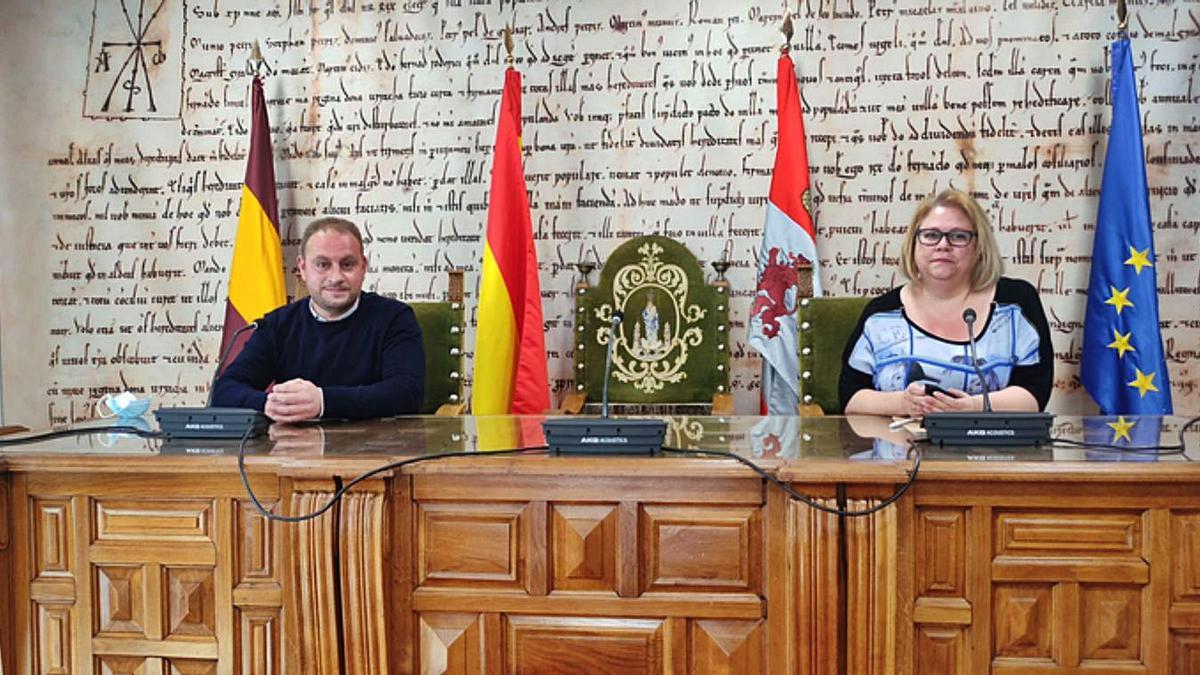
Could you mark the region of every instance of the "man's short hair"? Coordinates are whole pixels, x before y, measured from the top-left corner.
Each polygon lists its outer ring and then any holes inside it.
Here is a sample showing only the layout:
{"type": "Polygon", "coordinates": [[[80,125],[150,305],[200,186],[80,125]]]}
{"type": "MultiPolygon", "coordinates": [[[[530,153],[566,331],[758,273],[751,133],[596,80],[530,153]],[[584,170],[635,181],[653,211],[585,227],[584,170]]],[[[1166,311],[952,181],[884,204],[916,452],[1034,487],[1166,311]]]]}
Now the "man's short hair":
{"type": "Polygon", "coordinates": [[[1003,273],[1004,263],[988,217],[980,204],[968,193],[954,189],[946,189],[936,195],[931,195],[918,204],[910,222],[902,245],[900,271],[907,278],[919,284],[920,280],[915,260],[915,249],[917,245],[916,232],[923,220],[937,207],[954,208],[963,213],[976,229],[976,258],[973,262],[971,278],[971,289],[977,291],[994,285],[1003,273]]]}
{"type": "Polygon", "coordinates": [[[307,243],[312,236],[320,232],[335,231],[352,236],[358,241],[361,253],[365,254],[362,235],[354,223],[344,218],[333,216],[326,216],[318,219],[310,223],[304,230],[300,245],[300,256],[304,257],[307,243]]]}

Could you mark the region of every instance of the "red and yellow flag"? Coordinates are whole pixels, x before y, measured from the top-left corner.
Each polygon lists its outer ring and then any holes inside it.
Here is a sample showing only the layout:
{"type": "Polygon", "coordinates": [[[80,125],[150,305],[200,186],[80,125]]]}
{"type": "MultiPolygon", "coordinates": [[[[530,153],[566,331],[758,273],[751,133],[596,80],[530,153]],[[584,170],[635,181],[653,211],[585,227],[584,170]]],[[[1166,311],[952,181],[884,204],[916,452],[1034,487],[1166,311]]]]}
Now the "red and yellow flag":
{"type": "Polygon", "coordinates": [[[236,331],[284,304],[286,299],[275,180],[269,123],[261,78],[255,77],[252,84],[251,101],[252,114],[250,147],[230,271],[228,299],[220,355],[229,354],[225,363],[230,363],[250,335],[250,331],[244,332],[233,345],[231,340],[236,331]]]}
{"type": "Polygon", "coordinates": [[[549,408],[549,391],[537,257],[533,239],[529,204],[521,156],[521,74],[510,67],[506,74],[497,128],[486,237],[478,310],[474,362],[472,409],[475,414],[538,414],[549,408]]]}

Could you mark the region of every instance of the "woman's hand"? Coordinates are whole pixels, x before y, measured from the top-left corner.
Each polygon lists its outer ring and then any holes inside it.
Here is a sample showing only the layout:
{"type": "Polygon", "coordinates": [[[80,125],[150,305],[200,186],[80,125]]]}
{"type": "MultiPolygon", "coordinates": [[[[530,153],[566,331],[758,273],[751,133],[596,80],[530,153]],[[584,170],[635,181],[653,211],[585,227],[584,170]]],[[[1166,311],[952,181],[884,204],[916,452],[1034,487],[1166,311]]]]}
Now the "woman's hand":
{"type": "Polygon", "coordinates": [[[910,383],[903,392],[902,404],[904,415],[910,417],[922,417],[928,412],[932,412],[938,409],[933,407],[937,402],[933,397],[925,395],[925,387],[923,383],[910,383]]]}
{"type": "Polygon", "coordinates": [[[937,392],[928,398],[932,399],[930,412],[972,412],[982,410],[981,400],[960,389],[948,389],[947,393],[937,392]]]}

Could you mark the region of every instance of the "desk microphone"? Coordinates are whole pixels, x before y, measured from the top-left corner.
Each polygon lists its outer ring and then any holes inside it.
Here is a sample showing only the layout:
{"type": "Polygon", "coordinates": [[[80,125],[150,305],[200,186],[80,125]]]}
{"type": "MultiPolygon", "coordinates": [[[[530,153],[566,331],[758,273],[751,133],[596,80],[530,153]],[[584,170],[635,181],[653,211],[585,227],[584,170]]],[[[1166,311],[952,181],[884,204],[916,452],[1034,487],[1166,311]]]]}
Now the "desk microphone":
{"type": "Polygon", "coordinates": [[[210,389],[204,407],[189,407],[183,406],[160,408],[154,412],[161,431],[170,438],[241,438],[246,435],[253,436],[261,435],[269,423],[269,418],[256,410],[249,408],[215,407],[211,406],[216,381],[242,333],[259,327],[256,320],[235,331],[226,349],[217,362],[210,384],[210,389]]]}
{"type": "Polygon", "coordinates": [[[938,446],[1038,446],[1049,442],[1050,428],[1054,415],[1043,412],[993,412],[990,401],[988,384],[979,365],[977,355],[974,325],[977,317],[974,309],[966,308],[962,316],[968,330],[969,354],[973,368],[980,381],[983,403],[983,412],[950,412],[930,413],[924,416],[924,425],[930,442],[938,446]]]}
{"type": "Polygon", "coordinates": [[[614,310],[612,314],[609,337],[606,354],[606,358],[602,394],[602,408],[601,417],[607,419],[609,416],[609,382],[611,378],[611,369],[613,352],[617,331],[623,319],[623,313],[619,310],[614,310]]]}
{"type": "Polygon", "coordinates": [[[988,384],[979,365],[977,354],[974,326],[977,316],[975,310],[971,308],[968,308],[963,311],[962,317],[966,325],[968,332],[969,353],[972,364],[976,374],[979,379],[982,392],[983,408],[983,412],[988,413],[992,412],[992,409],[989,396],[989,389],[988,384]]]}

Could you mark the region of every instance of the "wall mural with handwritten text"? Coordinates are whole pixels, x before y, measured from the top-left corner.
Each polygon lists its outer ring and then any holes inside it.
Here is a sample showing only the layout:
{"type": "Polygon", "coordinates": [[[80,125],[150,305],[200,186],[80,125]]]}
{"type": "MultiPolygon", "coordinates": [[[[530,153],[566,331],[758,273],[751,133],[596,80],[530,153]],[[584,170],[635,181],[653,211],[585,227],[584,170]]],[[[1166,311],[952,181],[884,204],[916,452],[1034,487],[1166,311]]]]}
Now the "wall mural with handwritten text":
{"type": "MultiPolygon", "coordinates": [[[[738,411],[756,411],[759,360],[745,345],[745,328],[774,152],[774,78],[785,4],[697,0],[578,2],[542,0],[287,0],[73,0],[72,7],[6,9],[9,39],[0,44],[8,126],[1,136],[0,209],[4,229],[2,341],[5,419],[35,426],[87,418],[103,393],[128,388],[166,405],[203,403],[217,355],[237,210],[248,145],[250,52],[257,39],[263,53],[286,259],[292,264],[300,230],[314,217],[335,213],[357,221],[369,238],[370,289],[417,301],[443,297],[449,268],[466,269],[468,337],[471,346],[494,128],[505,57],[501,29],[513,21],[516,65],[525,77],[523,147],[541,270],[553,402],[570,386],[572,287],[580,259],[602,259],[624,239],[652,231],[680,239],[705,263],[732,253],[734,384],[738,411]]],[[[1108,123],[1108,48],[1117,28],[1113,10],[1104,0],[812,0],[796,4],[794,52],[805,110],[824,288],[835,295],[877,294],[897,284],[900,240],[916,200],[950,184],[976,193],[994,222],[1010,273],[1039,288],[1051,320],[1057,364],[1052,410],[1069,414],[1093,410],[1077,379],[1086,284],[1108,123]]],[[[1200,412],[1200,200],[1196,196],[1200,139],[1200,1],[1130,1],[1130,31],[1139,80],[1165,342],[1177,412],[1200,412]]]]}

